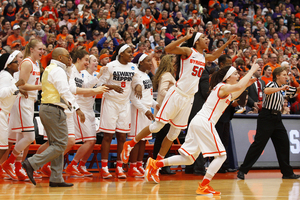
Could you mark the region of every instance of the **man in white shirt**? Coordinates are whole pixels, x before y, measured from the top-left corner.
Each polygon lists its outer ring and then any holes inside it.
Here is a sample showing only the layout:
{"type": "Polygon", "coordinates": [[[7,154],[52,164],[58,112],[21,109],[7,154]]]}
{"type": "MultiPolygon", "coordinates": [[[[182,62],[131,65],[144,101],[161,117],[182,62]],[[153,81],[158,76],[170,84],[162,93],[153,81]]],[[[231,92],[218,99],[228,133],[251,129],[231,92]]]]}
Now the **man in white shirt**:
{"type": "Polygon", "coordinates": [[[64,26],[62,25],[66,25],[67,26],[69,31],[71,31],[72,25],[70,22],[68,22],[70,15],[69,17],[69,13],[65,12],[67,13],[64,13],[63,18],[63,20],[59,22],[59,27],[64,26]]]}
{"type": "Polygon", "coordinates": [[[49,187],[68,187],[73,186],[73,184],[64,182],[62,174],[63,168],[63,155],[68,143],[68,131],[66,121],[66,114],[64,113],[64,109],[69,109],[73,108],[79,116],[82,123],[86,120],[84,115],[75,101],[75,98],[70,91],[66,73],[67,69],[71,66],[71,58],[68,51],[63,48],[56,48],[53,52],[50,65],[46,68],[42,78],[42,95],[40,111],[39,115],[43,125],[47,133],[49,144],[50,146],[40,154],[36,154],[22,163],[23,168],[25,169],[30,180],[35,185],[37,184],[33,178],[33,171],[36,170],[43,165],[51,161],[51,169],[52,171],[49,182],[49,187]]]}

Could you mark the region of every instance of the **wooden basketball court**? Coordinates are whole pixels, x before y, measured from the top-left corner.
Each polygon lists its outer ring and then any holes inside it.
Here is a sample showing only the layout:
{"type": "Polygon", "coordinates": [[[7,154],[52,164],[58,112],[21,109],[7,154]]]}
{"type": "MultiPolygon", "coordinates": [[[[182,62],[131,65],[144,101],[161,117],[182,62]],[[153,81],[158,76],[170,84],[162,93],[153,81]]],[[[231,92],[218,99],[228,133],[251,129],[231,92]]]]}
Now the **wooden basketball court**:
{"type": "MultiPolygon", "coordinates": [[[[236,173],[217,174],[210,185],[216,190],[221,191],[221,196],[217,197],[197,196],[195,192],[198,186],[198,182],[202,180],[203,176],[190,175],[183,172],[177,172],[176,175],[161,175],[161,184],[156,184],[153,182],[145,182],[141,179],[128,178],[124,180],[116,179],[103,180],[98,173],[94,173],[94,178],[74,178],[64,175],[66,182],[74,183],[74,186],[70,188],[50,188],[48,185],[49,178],[44,178],[37,181],[37,186],[32,185],[30,182],[23,182],[0,179],[0,195],[1,199],[6,200],[31,199],[36,200],[60,200],[64,199],[71,200],[98,199],[107,199],[111,200],[118,199],[128,199],[133,200],[137,199],[154,200],[175,200],[179,199],[186,200],[224,199],[233,200],[273,199],[280,200],[296,200],[300,199],[300,180],[282,180],[279,170],[251,170],[244,181],[236,179],[236,173]]],[[[300,170],[298,169],[294,172],[299,174],[300,170]]]]}

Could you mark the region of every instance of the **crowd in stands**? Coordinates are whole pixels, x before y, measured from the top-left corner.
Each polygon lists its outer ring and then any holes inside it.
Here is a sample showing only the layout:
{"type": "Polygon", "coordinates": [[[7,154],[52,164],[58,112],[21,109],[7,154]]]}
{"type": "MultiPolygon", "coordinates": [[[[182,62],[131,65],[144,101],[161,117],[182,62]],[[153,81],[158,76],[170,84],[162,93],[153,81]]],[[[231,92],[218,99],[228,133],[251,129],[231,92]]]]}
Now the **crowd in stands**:
{"type": "MultiPolygon", "coordinates": [[[[118,45],[125,43],[134,48],[134,56],[141,52],[152,56],[153,67],[149,75],[153,77],[164,54],[164,47],[173,41],[185,35],[188,29],[192,28],[196,31],[206,34],[210,40],[209,47],[205,52],[210,53],[215,51],[225,43],[234,33],[238,37],[223,52],[232,58],[233,64],[239,71],[241,76],[245,75],[255,59],[261,67],[262,73],[260,77],[266,84],[272,80],[272,71],[278,66],[286,66],[289,73],[291,86],[298,87],[300,82],[300,6],[289,0],[274,1],[248,0],[219,1],[215,0],[178,0],[166,1],[158,0],[154,1],[144,0],[60,0],[9,0],[0,2],[1,21],[0,42],[1,53],[10,53],[15,50],[23,50],[31,38],[38,38],[42,40],[45,50],[40,63],[41,68],[46,68],[51,59],[53,49],[57,47],[65,47],[70,53],[76,46],[84,46],[91,55],[96,55],[98,62],[98,70],[107,63],[118,45]]],[[[292,99],[287,99],[287,105],[284,113],[300,113],[300,96],[292,99]]],[[[207,70],[212,73],[218,69],[218,60],[206,63],[207,70]]],[[[259,110],[259,106],[247,104],[255,112],[259,110]]]]}

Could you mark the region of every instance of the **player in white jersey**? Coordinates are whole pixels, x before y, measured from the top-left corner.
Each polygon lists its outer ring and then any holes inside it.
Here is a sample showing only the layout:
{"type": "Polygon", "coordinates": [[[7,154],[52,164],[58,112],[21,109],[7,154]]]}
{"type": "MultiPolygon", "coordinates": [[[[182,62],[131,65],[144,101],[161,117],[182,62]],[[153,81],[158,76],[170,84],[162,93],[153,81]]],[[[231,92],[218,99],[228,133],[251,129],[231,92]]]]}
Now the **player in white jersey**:
{"type": "Polygon", "coordinates": [[[122,163],[120,156],[121,151],[126,138],[126,133],[130,132],[130,107],[129,98],[133,89],[135,94],[138,98],[142,98],[142,83],[137,73],[138,71],[137,66],[131,62],[132,58],[132,50],[130,46],[126,44],[122,44],[117,47],[115,53],[112,58],[113,61],[107,64],[107,70],[100,79],[101,84],[115,85],[119,86],[123,89],[123,93],[118,93],[114,91],[111,91],[103,95],[101,108],[100,121],[100,130],[105,133],[102,142],[101,151],[102,161],[101,159],[102,169],[102,178],[108,178],[112,177],[108,170],[107,164],[110,146],[114,133],[116,133],[118,149],[117,152],[117,161],[116,176],[119,178],[126,178],[126,176],[123,172],[122,163]]]}
{"type": "MultiPolygon", "coordinates": [[[[236,36],[232,36],[225,44],[212,54],[203,54],[203,50],[208,49],[209,39],[204,34],[197,32],[193,33],[193,29],[189,29],[186,36],[172,43],[165,47],[165,52],[179,55],[177,59],[180,67],[179,75],[179,79],[174,86],[169,89],[160,108],[160,109],[156,115],[156,121],[151,125],[146,127],[132,140],[125,143],[123,149],[121,157],[124,163],[128,162],[130,152],[134,145],[142,139],[151,133],[157,133],[163,128],[166,123],[170,123],[171,126],[169,131],[161,146],[157,159],[163,159],[167,153],[173,142],[178,136],[181,129],[185,129],[187,126],[188,119],[192,107],[194,95],[198,89],[198,84],[205,66],[205,61],[213,61],[219,57],[227,45],[228,45],[234,40],[236,36]],[[185,42],[182,46],[178,46],[185,42]]],[[[158,176],[152,177],[156,182],[160,182],[158,176]]]]}
{"type": "MultiPolygon", "coordinates": [[[[142,80],[143,84],[142,98],[140,99],[136,98],[132,92],[130,96],[131,104],[131,130],[127,137],[132,140],[143,128],[150,125],[152,120],[154,120],[154,117],[151,111],[151,107],[156,107],[158,103],[153,99],[153,91],[152,82],[150,78],[146,72],[151,70],[152,64],[151,57],[146,54],[140,53],[135,56],[132,62],[138,65],[138,74],[142,80]]],[[[131,152],[130,157],[130,167],[128,171],[128,176],[138,178],[144,178],[144,169],[142,165],[145,150],[146,140],[153,139],[151,134],[145,138],[140,141],[134,148],[131,152]]]]}
{"type": "MultiPolygon", "coordinates": [[[[73,113],[73,119],[75,126],[75,134],[76,142],[85,142],[78,150],[75,156],[72,161],[65,170],[70,175],[77,177],[92,176],[92,174],[86,170],[85,164],[90,155],[93,150],[96,140],[95,115],[93,110],[94,100],[94,95],[101,94],[109,89],[104,86],[97,87],[101,73],[95,76],[85,77],[89,75],[81,72],[89,66],[90,55],[83,48],[79,47],[71,52],[72,57],[74,64],[70,78],[69,82],[70,84],[70,91],[74,94],[76,94],[76,103],[82,107],[81,109],[84,113],[86,119],[84,123],[80,123],[79,116],[75,113],[73,113]],[[78,168],[77,166],[78,162],[79,164],[78,168]]],[[[97,68],[97,59],[93,55],[93,63],[91,67],[93,67],[95,71],[97,68]]]]}
{"type": "Polygon", "coordinates": [[[246,75],[239,81],[239,75],[235,67],[222,67],[219,71],[214,73],[210,82],[210,88],[211,92],[208,98],[202,108],[192,120],[189,126],[186,138],[184,143],[179,150],[180,155],[173,156],[169,158],[157,161],[151,158],[148,159],[146,168],[145,177],[148,180],[152,173],[157,169],[164,166],[183,165],[191,165],[202,151],[203,157],[214,156],[214,160],[210,164],[204,177],[202,183],[200,183],[196,193],[202,195],[220,195],[220,192],[214,190],[209,184],[214,175],[215,175],[226,159],[226,151],[216,130],[215,125],[224,111],[230,103],[233,100],[239,97],[242,92],[249,86],[256,81],[256,78],[251,79],[254,72],[259,68],[259,64],[254,64],[246,75]]]}
{"type": "MultiPolygon", "coordinates": [[[[14,51],[11,55],[7,53],[1,55],[0,60],[0,160],[2,157],[9,148],[8,143],[8,117],[14,102],[19,92],[19,88],[17,87],[24,85],[26,81],[22,80],[17,81],[13,78],[13,74],[18,71],[19,62],[16,57],[21,51],[14,51]]],[[[0,177],[5,179],[5,172],[4,174],[1,165],[0,167],[0,177]]],[[[21,92],[27,96],[26,91],[21,89],[21,92]]]]}
{"type": "Polygon", "coordinates": [[[28,98],[26,98],[22,95],[19,96],[14,103],[11,113],[10,117],[9,126],[10,131],[17,132],[17,141],[15,145],[14,149],[10,156],[2,165],[3,169],[14,179],[23,180],[28,180],[28,178],[22,167],[21,163],[22,159],[22,151],[30,144],[35,140],[35,136],[33,120],[34,112],[34,102],[37,97],[38,90],[41,90],[40,79],[40,70],[36,63],[39,59],[40,60],[43,53],[43,43],[39,40],[35,39],[31,39],[27,45],[26,44],[24,59],[20,65],[20,69],[19,78],[25,80],[25,85],[20,87],[28,92],[28,98]],[[15,171],[13,164],[16,160],[15,171]]]}

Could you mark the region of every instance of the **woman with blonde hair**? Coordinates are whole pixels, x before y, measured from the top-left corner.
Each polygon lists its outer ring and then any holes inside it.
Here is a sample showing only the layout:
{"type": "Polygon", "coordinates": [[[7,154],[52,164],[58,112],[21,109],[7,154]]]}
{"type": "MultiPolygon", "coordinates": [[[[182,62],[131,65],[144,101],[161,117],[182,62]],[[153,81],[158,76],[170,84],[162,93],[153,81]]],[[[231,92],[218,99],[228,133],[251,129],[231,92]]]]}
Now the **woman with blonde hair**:
{"type": "MultiPolygon", "coordinates": [[[[154,77],[153,78],[153,88],[155,92],[157,89],[157,99],[158,105],[161,105],[164,98],[167,93],[167,92],[175,83],[176,82],[175,77],[175,72],[178,71],[176,68],[177,65],[174,66],[176,59],[177,58],[173,55],[165,55],[162,59],[160,64],[154,77]]],[[[167,124],[156,134],[155,144],[154,142],[153,158],[156,159],[161,146],[163,140],[166,136],[169,131],[171,125],[167,124]]],[[[168,171],[170,172],[167,168],[162,168],[161,173],[162,171],[166,172],[168,171]]],[[[158,111],[156,108],[154,111],[154,117],[158,111]]]]}
{"type": "Polygon", "coordinates": [[[24,59],[20,64],[19,79],[23,79],[25,81],[25,85],[20,87],[22,89],[28,91],[28,99],[23,95],[19,96],[14,103],[13,107],[11,111],[10,119],[14,119],[9,121],[10,138],[15,132],[17,140],[13,141],[16,142],[15,147],[9,158],[5,161],[2,165],[3,170],[14,180],[27,180],[28,177],[23,169],[21,164],[22,158],[22,153],[25,148],[35,140],[35,136],[33,120],[34,114],[34,103],[37,96],[38,91],[41,90],[40,79],[40,68],[38,62],[41,58],[44,52],[43,47],[43,43],[39,40],[35,39],[31,39],[27,45],[26,44],[24,59]],[[14,162],[16,161],[15,166],[14,170],[14,162]]]}

